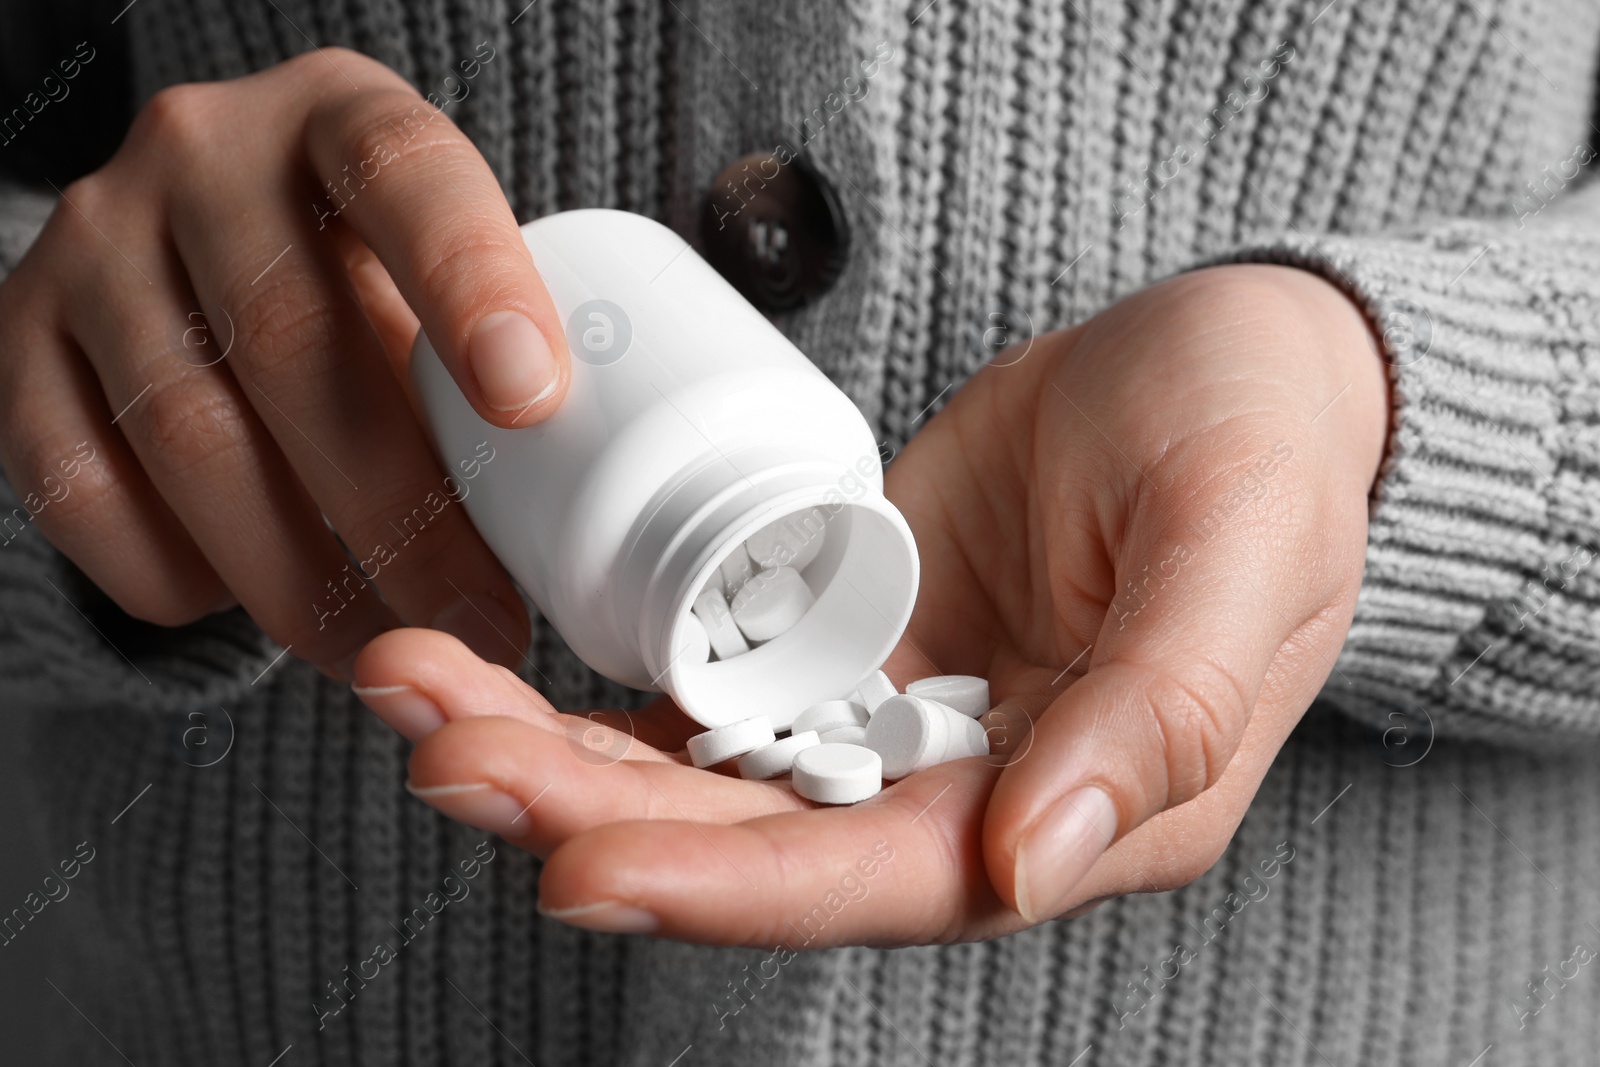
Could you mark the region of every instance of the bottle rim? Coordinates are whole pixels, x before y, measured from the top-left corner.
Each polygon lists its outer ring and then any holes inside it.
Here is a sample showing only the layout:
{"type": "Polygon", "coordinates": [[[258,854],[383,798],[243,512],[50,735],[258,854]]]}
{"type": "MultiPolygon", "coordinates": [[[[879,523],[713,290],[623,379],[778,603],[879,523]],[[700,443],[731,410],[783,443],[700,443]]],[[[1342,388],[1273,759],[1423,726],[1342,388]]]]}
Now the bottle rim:
{"type": "Polygon", "coordinates": [[[764,713],[781,732],[810,704],[842,696],[883,663],[898,644],[914,607],[920,567],[914,539],[903,517],[874,485],[841,477],[838,468],[822,461],[763,464],[728,463],[735,474],[717,486],[715,472],[703,476],[694,508],[658,507],[650,520],[671,534],[641,532],[635,551],[655,561],[635,617],[640,653],[655,687],[672,696],[687,715],[710,728],[764,713]],[[708,583],[721,583],[720,565],[755,532],[784,516],[814,513],[824,514],[826,532],[820,554],[802,572],[817,601],[793,629],[730,660],[695,664],[679,656],[694,600],[708,583]]]}

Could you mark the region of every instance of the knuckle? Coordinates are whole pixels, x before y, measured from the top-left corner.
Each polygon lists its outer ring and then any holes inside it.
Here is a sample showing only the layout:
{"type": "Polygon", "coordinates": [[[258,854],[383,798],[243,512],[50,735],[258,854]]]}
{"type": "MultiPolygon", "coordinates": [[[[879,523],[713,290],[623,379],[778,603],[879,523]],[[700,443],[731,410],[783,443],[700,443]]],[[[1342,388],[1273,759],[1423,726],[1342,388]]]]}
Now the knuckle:
{"type": "Polygon", "coordinates": [[[244,446],[250,434],[247,419],[238,401],[231,395],[186,375],[155,386],[136,423],[155,464],[173,474],[181,475],[217,460],[244,446]]]}
{"type": "Polygon", "coordinates": [[[1188,669],[1183,675],[1163,672],[1145,693],[1149,713],[1160,736],[1168,792],[1164,808],[1187,802],[1215,784],[1234,752],[1249,706],[1243,690],[1231,673],[1213,663],[1188,669]]]}
{"type": "MultiPolygon", "coordinates": [[[[95,171],[77,178],[65,187],[47,225],[46,238],[60,236],[70,245],[100,239],[91,220],[111,217],[113,191],[103,171],[95,171]]],[[[89,256],[82,258],[78,269],[100,266],[103,257],[89,256]]],[[[92,270],[86,273],[99,273],[92,270]]]]}
{"type": "Polygon", "coordinates": [[[31,488],[50,500],[52,505],[40,516],[41,525],[46,529],[91,523],[109,511],[107,504],[121,489],[115,472],[87,441],[71,441],[67,438],[55,437],[27,445],[28,457],[24,462],[31,488]]]}
{"type": "Polygon", "coordinates": [[[378,492],[381,504],[356,520],[355,546],[375,551],[386,547],[392,563],[384,563],[384,570],[397,575],[419,575],[438,576],[451,570],[459,547],[449,535],[445,512],[448,501],[443,495],[419,490],[415,484],[409,482],[390,492],[378,492]],[[445,501],[435,510],[430,502],[445,501]]]}
{"type": "Polygon", "coordinates": [[[349,170],[364,180],[371,180],[379,169],[402,170],[415,165],[421,158],[441,152],[462,157],[476,151],[441,111],[410,90],[381,90],[363,94],[350,101],[340,112],[334,131],[334,140],[344,157],[349,170]]]}
{"type": "Polygon", "coordinates": [[[129,144],[148,145],[167,155],[175,154],[181,158],[193,153],[205,150],[214,126],[212,121],[215,105],[215,89],[199,83],[184,83],[164,88],[151,97],[141,109],[130,132],[129,144]]]}
{"type": "MultiPolygon", "coordinates": [[[[63,201],[69,201],[81,211],[87,213],[93,208],[103,204],[106,184],[102,171],[96,171],[84,175],[72,181],[63,190],[63,201]]],[[[68,212],[72,210],[69,205],[68,212]]]]}
{"type": "Polygon", "coordinates": [[[520,288],[502,272],[495,269],[496,264],[506,264],[509,257],[516,256],[519,263],[525,262],[507,237],[482,226],[474,226],[444,238],[422,266],[420,277],[426,292],[437,295],[460,290],[463,282],[470,282],[475,299],[487,307],[497,306],[504,297],[516,295],[520,288]]]}
{"type": "Polygon", "coordinates": [[[28,510],[38,510],[38,502],[48,500],[55,510],[49,517],[55,519],[63,513],[60,506],[70,497],[73,486],[68,486],[57,466],[73,456],[76,444],[38,425],[34,418],[12,416],[7,423],[16,457],[15,478],[12,489],[26,507],[31,499],[35,504],[28,510]]]}
{"type": "Polygon", "coordinates": [[[297,281],[291,279],[260,285],[257,291],[235,297],[238,310],[232,314],[239,343],[237,347],[253,370],[277,380],[283,375],[300,379],[321,370],[320,362],[333,358],[335,351],[335,310],[324,296],[306,292],[297,281]]]}
{"type": "Polygon", "coordinates": [[[314,69],[325,66],[329,63],[351,62],[365,58],[362,54],[342,45],[330,45],[318,49],[314,48],[302,51],[282,61],[279,66],[286,70],[314,69]]]}
{"type": "Polygon", "coordinates": [[[375,70],[391,73],[398,81],[400,76],[377,59],[345,46],[330,45],[318,48],[308,49],[280,62],[272,69],[298,81],[313,80],[320,82],[325,81],[338,87],[348,89],[347,75],[354,73],[369,74],[375,70]]]}

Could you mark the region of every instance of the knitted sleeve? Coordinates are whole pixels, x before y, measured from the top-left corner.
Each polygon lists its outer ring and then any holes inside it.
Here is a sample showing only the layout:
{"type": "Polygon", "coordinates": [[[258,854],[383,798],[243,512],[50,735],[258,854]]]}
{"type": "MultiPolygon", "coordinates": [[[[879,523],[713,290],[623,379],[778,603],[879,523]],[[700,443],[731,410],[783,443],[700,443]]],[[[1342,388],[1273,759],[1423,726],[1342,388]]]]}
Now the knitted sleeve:
{"type": "MultiPolygon", "coordinates": [[[[186,709],[210,706],[237,692],[273,661],[279,650],[238,609],[171,631],[129,619],[37,531],[21,494],[0,475],[0,709],[10,712],[102,707],[122,713],[141,710],[181,717],[186,709]]],[[[14,269],[56,205],[57,197],[51,189],[36,190],[0,176],[0,281],[14,269]]],[[[0,351],[0,361],[20,358],[23,354],[0,351]]]]}
{"type": "Polygon", "coordinates": [[[1314,270],[1340,286],[1366,309],[1379,334],[1394,391],[1390,442],[1372,504],[1366,571],[1352,628],[1323,695],[1333,703],[1403,739],[1411,731],[1560,743],[1577,735],[1600,735],[1600,345],[1600,185],[1543,205],[1536,198],[1516,217],[1477,221],[1451,220],[1392,234],[1297,238],[1236,253],[1236,261],[1279,262],[1314,270]]]}

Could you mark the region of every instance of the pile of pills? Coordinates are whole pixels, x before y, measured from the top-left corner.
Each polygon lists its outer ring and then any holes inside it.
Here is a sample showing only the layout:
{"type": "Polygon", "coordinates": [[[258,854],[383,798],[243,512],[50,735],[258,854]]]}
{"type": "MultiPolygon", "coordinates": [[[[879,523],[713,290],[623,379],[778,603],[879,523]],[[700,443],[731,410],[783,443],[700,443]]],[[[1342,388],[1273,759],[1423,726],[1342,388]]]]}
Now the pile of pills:
{"type": "Polygon", "coordinates": [[[687,664],[730,659],[778,636],[794,626],[812,606],[815,599],[803,573],[822,550],[827,518],[820,507],[783,517],[755,533],[731,553],[696,598],[676,656],[687,664]]]}
{"type": "Polygon", "coordinates": [[[845,698],[821,702],[801,712],[786,735],[778,738],[766,716],[757,716],[699,734],[687,742],[689,756],[695,767],[704,768],[735,759],[741,777],[767,781],[790,773],[796,793],[818,803],[849,805],[879,793],[884,780],[896,780],[946,761],[989,754],[988,738],[977,718],[989,710],[989,688],[985,679],[969,676],[936,676],[911,683],[904,694],[898,693],[886,675],[877,670],[845,698]]]}

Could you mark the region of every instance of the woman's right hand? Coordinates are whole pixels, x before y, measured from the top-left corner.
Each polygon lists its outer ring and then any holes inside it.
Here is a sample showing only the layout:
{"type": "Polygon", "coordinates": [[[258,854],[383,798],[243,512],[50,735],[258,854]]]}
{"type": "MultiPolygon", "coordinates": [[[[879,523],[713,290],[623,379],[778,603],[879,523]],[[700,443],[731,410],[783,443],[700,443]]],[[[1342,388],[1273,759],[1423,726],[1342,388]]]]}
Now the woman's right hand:
{"type": "MultiPolygon", "coordinates": [[[[31,521],[131,616],[173,626],[240,603],[273,639],[332,674],[348,678],[354,655],[377,633],[401,623],[451,631],[485,657],[514,664],[527,644],[530,625],[514,586],[458,505],[487,454],[436,459],[402,385],[410,344],[420,323],[478,413],[501,427],[537,423],[562,401],[570,369],[561,323],[489,165],[457,127],[395,72],[359,53],[323,48],[236,81],[172,86],[149,100],[116,155],[101,169],[71,184],[35,245],[0,289],[0,462],[24,508],[0,519],[0,542],[9,543],[31,521]]],[[[493,60],[479,53],[462,72],[493,60]]]]}

